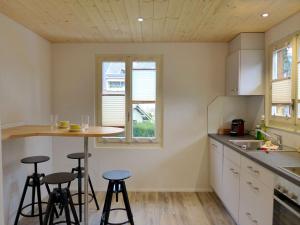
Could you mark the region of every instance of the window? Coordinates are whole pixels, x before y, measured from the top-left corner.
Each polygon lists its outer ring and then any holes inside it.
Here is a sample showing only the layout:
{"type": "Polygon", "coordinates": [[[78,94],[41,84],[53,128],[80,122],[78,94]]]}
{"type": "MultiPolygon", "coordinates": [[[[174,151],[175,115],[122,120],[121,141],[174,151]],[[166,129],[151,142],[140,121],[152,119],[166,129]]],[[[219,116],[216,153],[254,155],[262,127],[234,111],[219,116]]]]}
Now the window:
{"type": "Polygon", "coordinates": [[[97,59],[98,74],[97,75],[97,121],[98,125],[103,126],[120,127],[124,128],[124,132],[116,137],[104,137],[98,140],[103,143],[159,143],[161,140],[161,86],[160,82],[161,78],[160,70],[161,64],[161,57],[116,56],[110,57],[100,56],[97,59]]]}
{"type": "Polygon", "coordinates": [[[299,125],[300,113],[300,53],[300,39],[297,35],[271,47],[270,62],[269,66],[270,70],[269,75],[270,79],[269,87],[267,91],[269,94],[269,106],[268,110],[269,124],[271,126],[278,126],[282,128],[286,127],[290,128],[299,125]]]}
{"type": "Polygon", "coordinates": [[[272,83],[272,116],[291,118],[292,114],[292,83],[291,79],[292,73],[292,48],[290,44],[287,45],[280,49],[274,49],[273,54],[273,60],[272,83]]]}

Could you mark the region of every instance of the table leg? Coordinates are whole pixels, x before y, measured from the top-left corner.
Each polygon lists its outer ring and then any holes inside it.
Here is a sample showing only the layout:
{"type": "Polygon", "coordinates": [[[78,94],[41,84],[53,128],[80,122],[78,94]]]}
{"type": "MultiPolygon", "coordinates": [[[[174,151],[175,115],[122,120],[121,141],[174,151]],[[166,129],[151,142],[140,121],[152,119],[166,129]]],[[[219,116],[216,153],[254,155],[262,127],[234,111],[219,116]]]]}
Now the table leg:
{"type": "Polygon", "coordinates": [[[84,207],[84,225],[88,225],[88,137],[84,137],[84,155],[85,153],[84,162],[84,200],[85,204],[84,207]]]}

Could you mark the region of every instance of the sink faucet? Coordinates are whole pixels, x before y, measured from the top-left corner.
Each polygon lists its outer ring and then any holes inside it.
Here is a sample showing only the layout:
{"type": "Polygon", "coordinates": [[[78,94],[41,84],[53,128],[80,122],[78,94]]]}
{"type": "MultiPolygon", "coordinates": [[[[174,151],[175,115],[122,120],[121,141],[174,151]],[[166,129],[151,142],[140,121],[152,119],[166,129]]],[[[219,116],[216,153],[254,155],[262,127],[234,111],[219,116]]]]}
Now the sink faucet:
{"type": "Polygon", "coordinates": [[[272,140],[276,142],[274,143],[279,146],[279,150],[282,150],[283,148],[282,140],[282,136],[274,133],[269,132],[269,133],[265,131],[259,129],[258,131],[265,135],[267,137],[272,141],[272,140]],[[276,138],[275,140],[273,136],[277,137],[276,138]]]}

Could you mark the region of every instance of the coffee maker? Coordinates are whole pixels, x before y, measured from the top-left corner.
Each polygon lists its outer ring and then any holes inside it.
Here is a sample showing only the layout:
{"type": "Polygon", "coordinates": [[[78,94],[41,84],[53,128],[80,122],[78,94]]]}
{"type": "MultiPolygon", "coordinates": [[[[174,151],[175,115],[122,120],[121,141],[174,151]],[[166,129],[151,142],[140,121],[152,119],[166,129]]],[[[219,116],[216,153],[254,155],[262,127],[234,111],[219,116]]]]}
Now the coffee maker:
{"type": "Polygon", "coordinates": [[[245,121],[242,119],[236,119],[232,120],[230,135],[233,136],[244,136],[244,125],[245,121]]]}

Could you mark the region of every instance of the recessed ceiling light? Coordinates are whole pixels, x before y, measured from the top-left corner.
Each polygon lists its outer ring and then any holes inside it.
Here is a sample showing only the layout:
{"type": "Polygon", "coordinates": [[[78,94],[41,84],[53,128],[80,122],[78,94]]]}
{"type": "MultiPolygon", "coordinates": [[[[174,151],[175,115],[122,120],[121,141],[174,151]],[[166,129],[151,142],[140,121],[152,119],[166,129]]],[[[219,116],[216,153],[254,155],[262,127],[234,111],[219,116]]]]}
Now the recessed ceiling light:
{"type": "Polygon", "coordinates": [[[261,17],[265,18],[269,16],[269,13],[263,13],[262,12],[261,17]]]}
{"type": "Polygon", "coordinates": [[[140,16],[137,20],[140,22],[143,22],[145,20],[141,17],[140,16]]]}

